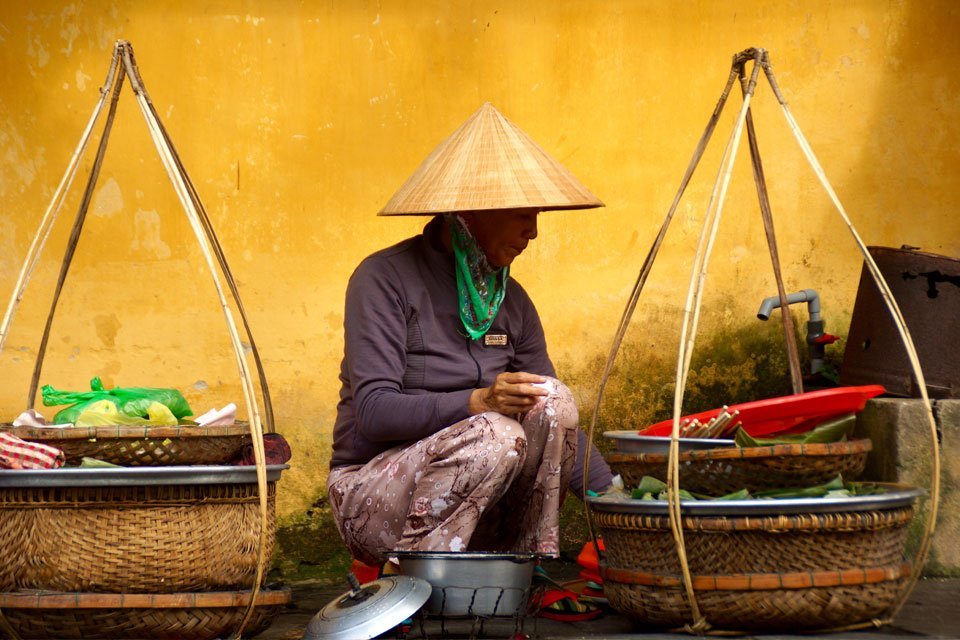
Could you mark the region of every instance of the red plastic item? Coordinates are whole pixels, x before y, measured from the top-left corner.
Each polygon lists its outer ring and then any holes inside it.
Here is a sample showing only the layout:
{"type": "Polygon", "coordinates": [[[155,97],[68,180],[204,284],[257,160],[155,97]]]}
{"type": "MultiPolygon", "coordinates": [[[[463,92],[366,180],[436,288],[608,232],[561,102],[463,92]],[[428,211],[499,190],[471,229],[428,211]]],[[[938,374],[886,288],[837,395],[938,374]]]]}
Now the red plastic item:
{"type": "MultiPolygon", "coordinates": [[[[773,434],[802,433],[827,420],[846,414],[861,411],[867,400],[885,392],[882,385],[865,385],[834,388],[787,396],[778,397],[728,406],[727,411],[731,413],[736,410],[740,412],[737,418],[747,433],[755,438],[773,434]]],[[[672,431],[672,418],[642,429],[639,434],[645,436],[670,436],[672,431]]],[[[696,419],[704,423],[717,416],[722,410],[718,408],[682,417],[681,420],[696,419]]]]}
{"type": "Polygon", "coordinates": [[[359,560],[353,559],[351,565],[351,570],[361,585],[378,579],[380,571],[380,567],[367,565],[359,560]]]}
{"type": "MultiPolygon", "coordinates": [[[[579,574],[580,578],[602,584],[602,579],[599,572],[599,560],[597,556],[596,548],[592,542],[587,542],[583,546],[577,558],[577,563],[583,568],[579,574]]],[[[602,539],[597,539],[597,545],[601,552],[605,552],[605,546],[602,539]]]]}

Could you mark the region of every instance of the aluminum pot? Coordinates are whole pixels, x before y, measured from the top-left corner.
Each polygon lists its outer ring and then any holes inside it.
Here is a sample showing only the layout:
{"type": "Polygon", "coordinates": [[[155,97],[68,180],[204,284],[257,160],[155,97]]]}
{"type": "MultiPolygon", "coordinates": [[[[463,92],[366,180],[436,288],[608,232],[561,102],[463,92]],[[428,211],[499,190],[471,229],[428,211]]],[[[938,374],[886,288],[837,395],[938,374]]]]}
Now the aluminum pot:
{"type": "Polygon", "coordinates": [[[448,552],[395,551],[402,574],[426,580],[432,587],[432,593],[423,609],[427,614],[451,618],[465,617],[520,616],[525,614],[528,603],[533,572],[538,555],[530,553],[448,552]]]}

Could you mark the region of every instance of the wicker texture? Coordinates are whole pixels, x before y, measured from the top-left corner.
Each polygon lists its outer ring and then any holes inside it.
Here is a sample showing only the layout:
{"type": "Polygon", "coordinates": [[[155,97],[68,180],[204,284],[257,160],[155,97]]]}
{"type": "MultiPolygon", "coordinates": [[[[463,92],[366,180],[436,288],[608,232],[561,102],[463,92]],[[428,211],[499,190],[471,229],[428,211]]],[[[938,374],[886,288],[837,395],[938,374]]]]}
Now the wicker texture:
{"type": "MultiPolygon", "coordinates": [[[[254,580],[261,519],[256,485],[250,484],[0,489],[0,548],[8,554],[0,563],[0,591],[28,588],[80,592],[117,592],[143,591],[157,593],[218,589],[249,588],[254,580]]],[[[269,564],[275,544],[275,483],[268,484],[268,528],[265,533],[266,557],[269,564]]]]}
{"type": "MultiPolygon", "coordinates": [[[[169,639],[186,640],[209,640],[228,637],[237,627],[250,600],[250,591],[161,594],[114,594],[31,592],[0,593],[0,607],[13,628],[23,640],[35,638],[169,639]]],[[[290,588],[259,591],[252,617],[244,632],[244,637],[251,637],[265,630],[291,599],[290,588]]]]}
{"type": "MultiPolygon", "coordinates": [[[[901,564],[908,526],[914,510],[909,508],[857,513],[811,514],[759,517],[682,517],[686,552],[691,572],[701,574],[815,571],[848,566],[854,557],[858,566],[885,566],[901,564]]],[[[647,516],[598,512],[593,515],[605,541],[608,566],[669,574],[679,574],[680,567],[667,516],[647,516]]]]}
{"type": "Polygon", "coordinates": [[[21,438],[53,446],[64,451],[68,464],[79,464],[84,456],[123,466],[219,465],[229,463],[239,455],[244,444],[250,442],[249,428],[244,422],[222,427],[169,427],[123,426],[78,427],[57,429],[45,428],[0,426],[0,430],[9,432],[21,438]]]}
{"type": "Polygon", "coordinates": [[[438,145],[382,209],[378,215],[429,215],[446,212],[505,209],[579,209],[603,206],[602,202],[581,183],[571,173],[489,103],[485,103],[449,137],[438,145]]]}
{"type": "MultiPolygon", "coordinates": [[[[686,554],[700,610],[712,626],[731,629],[810,629],[857,623],[882,615],[894,605],[908,570],[902,566],[908,527],[914,512],[913,506],[895,509],[845,513],[811,513],[775,516],[682,516],[686,554]]],[[[680,578],[681,568],[667,516],[596,512],[592,515],[606,546],[604,573],[605,593],[615,609],[647,625],[678,626],[691,622],[692,616],[680,578]]]]}
{"type": "MultiPolygon", "coordinates": [[[[697,591],[697,601],[702,613],[714,628],[772,631],[814,630],[842,626],[881,617],[894,605],[904,581],[903,572],[896,572],[898,577],[874,583],[791,589],[723,590],[697,591]]],[[[678,627],[690,622],[692,614],[682,587],[621,583],[604,576],[604,593],[613,608],[624,613],[638,623],[649,626],[678,627]]]]}
{"type": "MultiPolygon", "coordinates": [[[[99,609],[87,610],[47,610],[40,615],[34,610],[5,610],[4,615],[22,640],[41,639],[130,640],[213,640],[227,637],[239,624],[245,611],[244,607],[204,609],[133,609],[116,611],[99,609]]],[[[256,607],[243,633],[245,638],[252,637],[267,629],[282,609],[282,605],[256,607]]]]}
{"type": "MultiPolygon", "coordinates": [[[[869,439],[825,444],[790,444],[748,448],[722,448],[681,453],[679,459],[680,486],[689,491],[717,496],[745,489],[752,491],[812,486],[825,483],[841,475],[847,480],[855,479],[863,472],[868,454],[872,447],[869,439]]],[[[603,455],[614,474],[620,474],[627,488],[638,485],[643,476],[651,476],[666,482],[668,454],[630,453],[610,453],[603,455]]]]}

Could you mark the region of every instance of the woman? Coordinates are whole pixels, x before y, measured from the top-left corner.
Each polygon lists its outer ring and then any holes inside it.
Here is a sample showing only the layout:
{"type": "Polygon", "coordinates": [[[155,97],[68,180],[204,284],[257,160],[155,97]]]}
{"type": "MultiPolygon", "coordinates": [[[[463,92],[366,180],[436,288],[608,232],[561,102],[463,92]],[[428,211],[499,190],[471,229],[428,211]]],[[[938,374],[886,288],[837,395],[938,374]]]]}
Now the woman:
{"type": "MultiPolygon", "coordinates": [[[[428,157],[385,207],[380,215],[434,215],[421,234],[365,258],[351,277],[346,294],[344,359],[328,490],[337,526],[354,558],[376,565],[396,550],[453,551],[469,550],[520,551],[558,555],[558,513],[566,488],[582,491],[582,457],[586,441],[570,391],[556,379],[537,312],[525,291],[509,275],[509,266],[536,236],[539,211],[603,206],[569,172],[487,103],[428,157]]],[[[590,489],[603,490],[611,481],[609,470],[597,453],[591,460],[590,489]]]]}

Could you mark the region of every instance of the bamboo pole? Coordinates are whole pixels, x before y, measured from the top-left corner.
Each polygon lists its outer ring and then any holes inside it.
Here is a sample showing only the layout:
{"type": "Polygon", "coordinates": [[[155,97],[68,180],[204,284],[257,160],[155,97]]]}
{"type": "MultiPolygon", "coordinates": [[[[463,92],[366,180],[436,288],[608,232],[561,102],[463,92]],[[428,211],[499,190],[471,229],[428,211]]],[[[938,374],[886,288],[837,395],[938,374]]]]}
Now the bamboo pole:
{"type": "Polygon", "coordinates": [[[696,327],[702,300],[702,293],[710,257],[722,214],[723,207],[743,129],[760,66],[756,61],[749,87],[740,110],[725,156],[726,166],[718,177],[721,181],[713,219],[710,220],[709,208],[704,223],[704,231],[710,224],[710,233],[705,245],[701,244],[695,258],[685,304],[681,333],[676,374],[671,439],[668,457],[667,497],[669,521],[677,549],[685,589],[694,620],[687,630],[694,633],[701,633],[710,627],[700,611],[694,591],[683,538],[679,491],[679,435],[682,401],[690,360],[695,342],[696,327]]]}
{"type": "Polygon", "coordinates": [[[90,139],[93,128],[101,112],[112,87],[118,63],[118,48],[115,47],[106,79],[100,90],[100,97],[82,134],[79,142],[69,162],[66,170],[42,219],[29,248],[14,288],[12,296],[0,325],[0,352],[8,335],[9,328],[33,271],[55,221],[63,204],[64,198],[72,183],[80,160],[90,139]]]}
{"type": "MultiPolygon", "coordinates": [[[[2,352],[14,316],[54,224],[65,200],[65,196],[73,182],[80,160],[91,138],[92,131],[115,82],[119,58],[119,46],[115,46],[105,82],[100,89],[100,97],[90,117],[65,171],[43,216],[29,248],[0,326],[0,352],[2,352]]],[[[0,628],[14,640],[21,638],[0,610],[0,628]]],[[[115,105],[115,98],[111,105],[111,110],[115,105]]],[[[31,408],[33,404],[31,400],[27,408],[31,408]]]]}
{"type": "MultiPolygon", "coordinates": [[[[132,46],[121,39],[115,45],[106,83],[101,89],[101,96],[50,204],[30,247],[5,315],[0,326],[0,351],[3,346],[18,305],[76,172],[79,161],[90,140],[92,130],[108,95],[112,95],[110,113],[101,138],[95,163],[70,237],[34,370],[30,394],[31,406],[35,398],[36,385],[53,316],[76,247],[105,150],[124,75],[128,76],[152,138],[197,239],[211,273],[225,319],[240,373],[245,400],[249,416],[257,475],[260,512],[260,535],[258,540],[256,575],[245,614],[233,635],[239,638],[254,609],[265,570],[265,538],[268,527],[268,503],[263,429],[254,390],[239,334],[213,262],[214,253],[238,306],[255,357],[271,433],[273,429],[273,418],[264,372],[239,298],[239,294],[209,220],[147,93],[134,60],[132,46]]],[[[16,640],[18,636],[0,612],[0,625],[16,640]]]]}
{"type": "MultiPolygon", "coordinates": [[[[624,337],[652,267],[680,201],[699,163],[712,136],[736,78],[736,71],[731,69],[727,82],[699,140],[672,202],[653,244],[649,250],[617,327],[610,351],[602,373],[588,431],[587,449],[584,455],[583,496],[588,495],[589,483],[590,454],[603,395],[624,337]]],[[[592,521],[590,509],[585,508],[586,518],[589,534],[598,558],[602,558],[592,521]]]]}
{"type": "Polygon", "coordinates": [[[26,406],[29,410],[34,407],[43,363],[56,310],[79,240],[103,161],[117,107],[119,96],[123,85],[124,69],[120,68],[117,74],[103,131],[76,217],[68,239],[50,306],[35,359],[26,406]]]}
{"type": "MultiPolygon", "coordinates": [[[[783,282],[773,219],[757,137],[752,116],[752,110],[747,112],[746,122],[752,169],[773,271],[780,304],[782,326],[787,353],[793,393],[798,394],[804,392],[799,354],[792,314],[783,282]]],[[[744,66],[741,62],[739,69],[742,93],[746,93],[748,85],[744,66]]],[[[768,54],[764,51],[761,58],[766,59],[768,54]]]]}
{"type": "Polygon", "coordinates": [[[800,129],[779,89],[768,61],[765,72],[779,102],[790,128],[803,152],[861,252],[870,273],[882,296],[904,346],[925,407],[932,442],[931,493],[923,535],[914,562],[913,568],[900,598],[889,617],[893,619],[901,609],[920,576],[931,545],[938,512],[940,485],[940,465],[939,442],[936,423],[927,391],[925,380],[913,340],[897,303],[886,281],[851,221],[816,156],[800,129]]]}
{"type": "Polygon", "coordinates": [[[268,525],[268,511],[265,454],[261,421],[253,387],[238,330],[214,264],[214,257],[207,240],[202,222],[185,180],[179,169],[168,142],[164,137],[139,73],[134,62],[132,48],[129,43],[124,42],[122,48],[123,60],[139,105],[164,166],[172,182],[196,237],[209,269],[225,319],[238,366],[252,433],[252,439],[257,475],[261,520],[257,551],[257,565],[249,603],[243,619],[233,633],[236,638],[240,637],[254,610],[265,567],[265,538],[268,525]]]}

